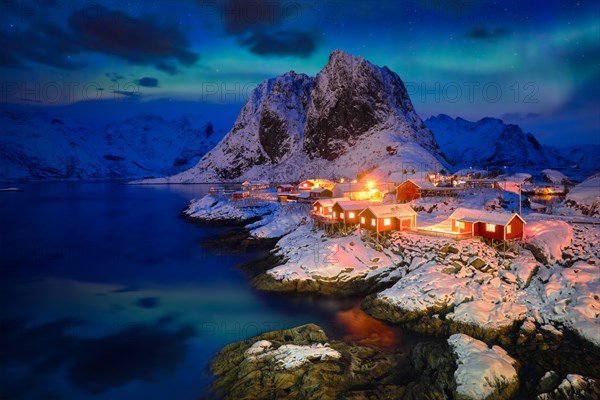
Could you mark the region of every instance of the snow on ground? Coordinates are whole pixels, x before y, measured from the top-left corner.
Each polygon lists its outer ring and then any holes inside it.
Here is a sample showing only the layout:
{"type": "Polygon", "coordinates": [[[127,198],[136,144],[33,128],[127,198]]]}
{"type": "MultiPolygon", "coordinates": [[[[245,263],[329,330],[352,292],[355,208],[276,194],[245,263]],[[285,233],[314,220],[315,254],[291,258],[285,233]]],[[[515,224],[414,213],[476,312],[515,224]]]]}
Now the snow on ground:
{"type": "Polygon", "coordinates": [[[567,202],[572,202],[588,215],[595,215],[600,213],[600,174],[596,174],[578,185],[577,185],[571,189],[566,198],[567,202]]]}
{"type": "Polygon", "coordinates": [[[327,343],[323,344],[319,343],[308,345],[302,345],[286,344],[281,346],[276,349],[272,348],[272,342],[265,340],[260,340],[252,345],[245,353],[248,360],[253,361],[257,361],[267,359],[273,359],[277,369],[293,370],[308,362],[321,361],[331,358],[340,358],[342,354],[331,348],[327,343]]]}
{"type": "Polygon", "coordinates": [[[562,251],[570,245],[573,239],[573,230],[570,225],[563,221],[555,220],[548,220],[544,221],[531,222],[525,226],[524,240],[528,243],[541,251],[548,261],[557,260],[562,260],[562,251]]]}
{"type": "Polygon", "coordinates": [[[561,172],[556,170],[550,169],[545,169],[541,171],[542,176],[551,183],[553,184],[560,185],[564,183],[569,181],[569,178],[561,172]]]}
{"type": "Polygon", "coordinates": [[[307,224],[309,221],[309,208],[306,204],[290,203],[282,203],[276,208],[274,212],[265,216],[260,220],[252,224],[245,226],[250,230],[250,236],[256,238],[277,238],[286,235],[297,228],[300,224],[307,224]]]}
{"type": "Polygon", "coordinates": [[[453,305],[457,302],[464,301],[473,297],[476,293],[468,286],[470,279],[445,272],[445,266],[435,264],[423,266],[409,273],[392,287],[381,292],[376,296],[391,304],[396,305],[406,311],[419,314],[430,312],[437,312],[453,305]]]}
{"type": "Polygon", "coordinates": [[[527,302],[532,313],[541,325],[552,322],[568,327],[595,345],[600,347],[600,302],[598,298],[600,291],[600,271],[598,266],[579,261],[569,268],[564,268],[558,265],[553,265],[551,269],[536,279],[534,284],[528,290],[527,302]]]}
{"type": "MultiPolygon", "coordinates": [[[[517,372],[514,366],[516,361],[508,355],[506,351],[498,346],[488,347],[485,343],[463,334],[454,334],[447,340],[457,357],[458,367],[454,374],[457,385],[457,393],[467,399],[484,399],[491,395],[497,390],[504,390],[504,384],[515,390],[518,382],[517,372]]],[[[510,397],[510,393],[503,393],[506,397],[510,397]]]]}
{"type": "Polygon", "coordinates": [[[334,279],[339,282],[344,282],[357,277],[365,275],[373,270],[394,266],[398,259],[391,254],[380,252],[364,245],[358,236],[354,234],[345,237],[333,238],[322,237],[322,232],[312,232],[312,223],[300,226],[294,231],[280,240],[277,245],[277,254],[282,256],[287,262],[266,272],[278,281],[317,279],[334,279]]]}
{"type": "MultiPolygon", "coordinates": [[[[511,326],[514,322],[525,318],[527,310],[522,301],[523,293],[517,289],[526,285],[537,263],[531,256],[520,256],[513,260],[498,258],[494,250],[476,240],[466,240],[458,243],[450,240],[425,237],[420,237],[419,241],[422,246],[440,249],[449,243],[456,248],[457,253],[449,253],[441,263],[429,261],[425,258],[414,257],[406,275],[390,288],[376,295],[377,299],[396,307],[404,313],[410,313],[405,318],[409,320],[425,315],[454,310],[446,315],[447,320],[488,329],[500,329],[511,326]]],[[[402,247],[406,247],[406,242],[400,242],[402,247]]],[[[417,234],[408,236],[419,238],[417,234]]]]}
{"type": "Polygon", "coordinates": [[[276,209],[277,205],[272,202],[250,198],[242,199],[236,201],[214,197],[211,195],[207,195],[200,199],[192,200],[188,206],[183,212],[190,217],[208,221],[231,220],[245,220],[265,215],[271,213],[276,209]]]}

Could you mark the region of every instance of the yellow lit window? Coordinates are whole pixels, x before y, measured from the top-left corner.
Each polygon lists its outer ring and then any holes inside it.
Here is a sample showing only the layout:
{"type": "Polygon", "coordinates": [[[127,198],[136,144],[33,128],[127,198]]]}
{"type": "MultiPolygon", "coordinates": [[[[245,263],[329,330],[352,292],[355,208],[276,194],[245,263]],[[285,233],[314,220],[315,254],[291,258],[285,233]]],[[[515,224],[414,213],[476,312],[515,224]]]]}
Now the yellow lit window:
{"type": "Polygon", "coordinates": [[[458,227],[456,228],[460,227],[460,222],[457,220],[455,220],[455,227],[458,227]]]}
{"type": "Polygon", "coordinates": [[[366,222],[365,221],[365,217],[361,217],[360,221],[362,222],[360,223],[364,225],[366,222]]]}
{"type": "Polygon", "coordinates": [[[314,211],[317,211],[318,208],[319,207],[315,206],[313,207],[314,211]]]}
{"type": "Polygon", "coordinates": [[[333,212],[333,218],[337,218],[337,212],[333,212]]]}
{"type": "Polygon", "coordinates": [[[496,227],[495,224],[492,224],[486,223],[485,230],[488,232],[495,232],[496,227]]]}
{"type": "Polygon", "coordinates": [[[345,214],[343,213],[344,212],[340,213],[340,218],[343,219],[345,218],[345,214]]]}
{"type": "Polygon", "coordinates": [[[319,210],[320,213],[324,212],[323,211],[323,207],[320,207],[319,210]]]}
{"type": "Polygon", "coordinates": [[[507,227],[507,231],[506,229],[507,234],[511,234],[512,231],[511,227],[512,229],[511,225],[508,225],[507,227]]]}
{"type": "Polygon", "coordinates": [[[372,226],[376,226],[376,219],[372,218],[374,219],[371,219],[371,224],[372,226]]]}
{"type": "Polygon", "coordinates": [[[391,219],[389,218],[385,218],[384,221],[384,226],[391,226],[391,219]]]}
{"type": "Polygon", "coordinates": [[[332,207],[328,207],[328,212],[331,212],[332,211],[332,207]]]}
{"type": "Polygon", "coordinates": [[[355,213],[353,212],[349,212],[348,217],[352,219],[355,218],[355,213]]]}
{"type": "Polygon", "coordinates": [[[464,222],[460,222],[460,229],[465,229],[465,223],[464,222]]]}

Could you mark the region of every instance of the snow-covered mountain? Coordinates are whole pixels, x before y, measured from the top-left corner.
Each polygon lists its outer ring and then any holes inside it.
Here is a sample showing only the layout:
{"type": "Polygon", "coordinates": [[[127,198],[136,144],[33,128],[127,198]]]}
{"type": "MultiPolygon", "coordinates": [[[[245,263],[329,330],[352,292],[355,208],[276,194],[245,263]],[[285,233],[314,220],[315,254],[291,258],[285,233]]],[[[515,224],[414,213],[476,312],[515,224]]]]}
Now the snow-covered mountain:
{"type": "Polygon", "coordinates": [[[445,156],[452,164],[455,169],[467,167],[497,167],[508,166],[531,167],[560,167],[566,165],[565,160],[556,148],[542,145],[532,134],[523,132],[519,126],[510,124],[504,124],[502,120],[493,118],[484,118],[475,122],[468,121],[461,118],[454,119],[444,114],[431,117],[425,121],[425,125],[433,132],[436,140],[445,156]]]}
{"type": "Polygon", "coordinates": [[[41,112],[22,112],[2,111],[0,115],[0,180],[115,179],[134,179],[170,175],[187,169],[196,164],[201,157],[215,145],[212,124],[208,124],[195,130],[186,118],[169,121],[152,114],[144,115],[109,124],[100,128],[81,125],[63,117],[41,112]]]}
{"type": "Polygon", "coordinates": [[[590,144],[586,145],[578,145],[570,146],[560,149],[563,156],[569,166],[573,166],[593,173],[600,171],[600,157],[598,156],[600,153],[600,145],[596,144],[590,144]]]}
{"type": "Polygon", "coordinates": [[[437,147],[432,134],[415,112],[401,78],[386,67],[375,66],[363,58],[337,50],[330,55],[328,63],[315,78],[293,72],[262,82],[253,92],[241,111],[232,129],[219,144],[192,169],[159,182],[205,182],[229,180],[264,179],[284,181],[294,181],[313,176],[332,178],[369,173],[374,177],[391,179],[405,169],[418,171],[443,168],[448,165],[437,152],[437,147]]]}

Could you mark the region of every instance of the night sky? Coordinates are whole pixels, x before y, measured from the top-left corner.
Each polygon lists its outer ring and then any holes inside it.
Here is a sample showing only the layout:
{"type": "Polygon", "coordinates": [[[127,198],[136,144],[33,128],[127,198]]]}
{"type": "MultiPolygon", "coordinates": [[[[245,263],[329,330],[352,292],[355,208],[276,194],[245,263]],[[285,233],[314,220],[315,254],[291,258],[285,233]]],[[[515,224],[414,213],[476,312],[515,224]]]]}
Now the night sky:
{"type": "Polygon", "coordinates": [[[377,65],[386,65],[401,76],[421,117],[442,113],[472,119],[493,116],[518,125],[535,134],[544,144],[561,145],[600,142],[600,1],[456,1],[426,0],[376,2],[329,0],[289,1],[262,0],[90,1],[0,0],[0,40],[1,102],[33,106],[77,106],[86,113],[102,114],[103,110],[147,110],[171,115],[205,107],[231,122],[253,87],[262,80],[293,70],[314,76],[325,64],[331,51],[338,48],[366,58],[377,65]]]}

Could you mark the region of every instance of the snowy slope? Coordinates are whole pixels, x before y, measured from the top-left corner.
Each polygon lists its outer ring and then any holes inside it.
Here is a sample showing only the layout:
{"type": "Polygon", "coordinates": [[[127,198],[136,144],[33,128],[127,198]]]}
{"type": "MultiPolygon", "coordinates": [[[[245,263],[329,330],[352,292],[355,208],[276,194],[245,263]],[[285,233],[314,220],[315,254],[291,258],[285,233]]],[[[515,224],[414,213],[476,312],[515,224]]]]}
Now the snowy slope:
{"type": "Polygon", "coordinates": [[[600,145],[596,144],[590,144],[588,145],[578,145],[565,147],[559,149],[570,166],[573,165],[592,174],[600,171],[600,157],[597,155],[600,154],[600,145]]]}
{"type": "Polygon", "coordinates": [[[330,55],[329,62],[314,79],[293,71],[261,83],[253,92],[241,111],[233,127],[226,137],[193,168],[185,172],[157,182],[185,182],[242,181],[250,179],[266,179],[274,181],[295,181],[314,176],[333,178],[341,176],[355,176],[360,173],[371,171],[374,176],[384,177],[400,171],[408,163],[417,171],[448,166],[437,153],[437,146],[431,133],[416,114],[401,79],[386,67],[378,67],[362,58],[337,50],[330,55]]]}
{"type": "Polygon", "coordinates": [[[468,121],[461,118],[454,119],[443,114],[425,120],[425,124],[432,131],[441,150],[456,169],[467,167],[496,167],[509,166],[532,167],[559,167],[567,164],[556,148],[541,145],[531,133],[525,133],[516,125],[504,124],[502,120],[493,118],[484,118],[475,122],[468,121]]]}
{"type": "Polygon", "coordinates": [[[211,136],[213,126],[209,124],[200,129],[194,129],[187,119],[168,121],[156,115],[143,115],[97,128],[77,124],[67,118],[43,112],[15,112],[5,111],[0,113],[0,180],[113,179],[132,179],[150,176],[163,176],[179,172],[193,166],[216,142],[211,136]]]}

